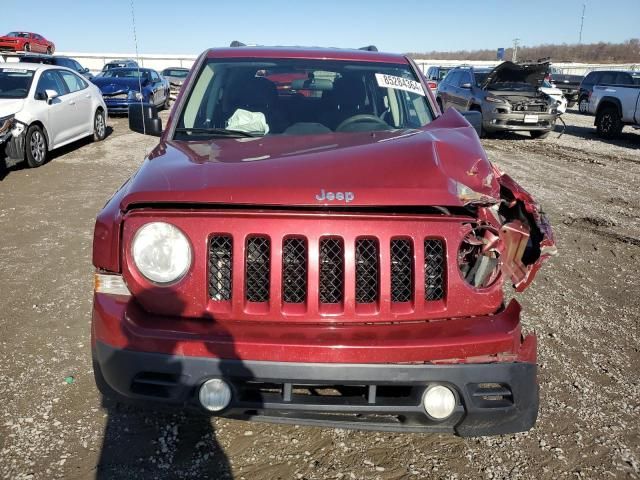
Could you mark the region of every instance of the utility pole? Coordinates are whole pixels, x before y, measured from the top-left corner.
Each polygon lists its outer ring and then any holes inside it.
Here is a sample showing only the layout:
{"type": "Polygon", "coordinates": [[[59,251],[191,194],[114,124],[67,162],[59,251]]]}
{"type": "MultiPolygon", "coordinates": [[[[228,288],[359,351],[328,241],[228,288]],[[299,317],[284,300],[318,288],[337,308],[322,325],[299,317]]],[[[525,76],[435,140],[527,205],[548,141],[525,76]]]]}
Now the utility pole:
{"type": "Polygon", "coordinates": [[[515,38],[513,40],[512,62],[514,62],[514,64],[517,60],[517,52],[520,40],[519,38],[515,38]]]}
{"type": "Polygon", "coordinates": [[[584,20],[586,8],[586,3],[583,3],[582,15],[581,20],[579,35],[579,44],[583,43],[582,42],[582,37],[584,20]]]}

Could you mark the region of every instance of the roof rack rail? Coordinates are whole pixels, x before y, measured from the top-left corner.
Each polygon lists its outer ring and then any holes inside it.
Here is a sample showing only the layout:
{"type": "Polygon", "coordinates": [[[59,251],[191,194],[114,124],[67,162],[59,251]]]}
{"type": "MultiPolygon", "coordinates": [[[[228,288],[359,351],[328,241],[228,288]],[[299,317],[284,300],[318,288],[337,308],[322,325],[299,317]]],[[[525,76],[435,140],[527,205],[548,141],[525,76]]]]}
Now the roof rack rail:
{"type": "Polygon", "coordinates": [[[367,45],[369,46],[360,47],[359,50],[361,50],[373,52],[378,52],[378,48],[374,45],[367,45]]]}
{"type": "Polygon", "coordinates": [[[239,47],[243,47],[247,46],[247,45],[239,41],[235,40],[230,43],[230,47],[234,48],[239,47]]]}

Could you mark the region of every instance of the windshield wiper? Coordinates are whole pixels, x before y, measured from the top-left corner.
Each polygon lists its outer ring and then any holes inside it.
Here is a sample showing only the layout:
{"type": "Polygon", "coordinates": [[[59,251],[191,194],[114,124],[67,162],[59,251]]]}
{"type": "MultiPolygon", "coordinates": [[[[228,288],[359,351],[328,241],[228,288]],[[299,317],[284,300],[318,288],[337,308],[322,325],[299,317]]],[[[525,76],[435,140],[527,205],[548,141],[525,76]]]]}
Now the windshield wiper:
{"type": "Polygon", "coordinates": [[[193,127],[191,128],[176,128],[176,132],[184,133],[207,134],[205,135],[228,137],[233,138],[254,137],[259,136],[246,132],[237,130],[233,130],[221,128],[211,128],[193,127]]]}

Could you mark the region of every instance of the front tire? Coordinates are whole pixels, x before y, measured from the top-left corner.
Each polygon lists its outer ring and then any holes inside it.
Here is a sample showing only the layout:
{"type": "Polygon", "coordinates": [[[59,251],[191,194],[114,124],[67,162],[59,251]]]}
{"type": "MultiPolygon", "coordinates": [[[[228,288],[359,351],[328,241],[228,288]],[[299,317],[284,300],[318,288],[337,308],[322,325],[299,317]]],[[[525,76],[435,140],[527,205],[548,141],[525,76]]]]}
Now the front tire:
{"type": "Polygon", "coordinates": [[[617,137],[621,134],[623,126],[622,120],[619,112],[617,108],[612,106],[607,106],[600,110],[596,118],[596,126],[598,135],[603,138],[608,139],[612,139],[617,137]]]}
{"type": "Polygon", "coordinates": [[[94,142],[102,141],[106,136],[106,122],[105,115],[103,110],[100,109],[96,111],[94,118],[94,127],[93,138],[94,142]]]}
{"type": "Polygon", "coordinates": [[[23,48],[24,53],[25,52],[29,52],[31,51],[31,47],[29,43],[26,43],[23,48]]]}
{"type": "Polygon", "coordinates": [[[52,55],[53,53],[51,46],[48,46],[46,50],[46,52],[48,55],[52,55]]]}
{"type": "Polygon", "coordinates": [[[588,100],[586,96],[584,96],[580,98],[579,103],[579,112],[583,114],[587,114],[588,112],[588,100]]]}
{"type": "Polygon", "coordinates": [[[48,147],[46,135],[40,126],[33,125],[27,130],[26,139],[26,157],[27,163],[30,168],[35,168],[41,166],[46,162],[48,155],[48,147]]]}

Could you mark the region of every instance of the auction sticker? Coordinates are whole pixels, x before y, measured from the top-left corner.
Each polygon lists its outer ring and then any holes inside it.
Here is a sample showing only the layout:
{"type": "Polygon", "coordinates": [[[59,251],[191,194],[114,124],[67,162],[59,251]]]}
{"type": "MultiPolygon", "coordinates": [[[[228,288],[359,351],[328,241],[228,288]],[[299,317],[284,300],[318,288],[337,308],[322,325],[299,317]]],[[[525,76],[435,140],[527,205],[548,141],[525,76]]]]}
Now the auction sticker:
{"type": "Polygon", "coordinates": [[[422,96],[426,96],[421,84],[415,81],[401,77],[377,73],[375,75],[379,87],[390,88],[412,92],[422,96]]]}

